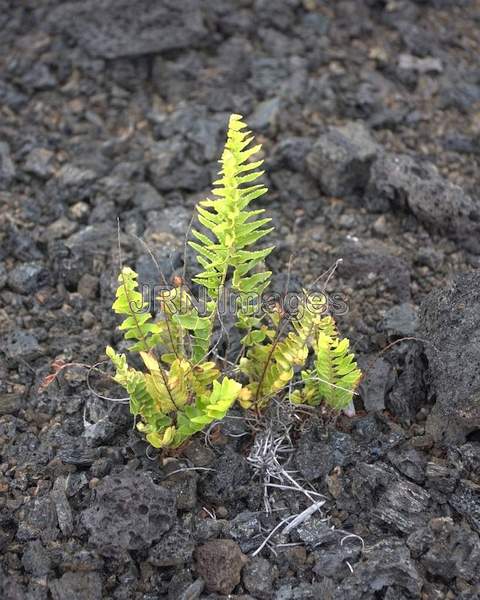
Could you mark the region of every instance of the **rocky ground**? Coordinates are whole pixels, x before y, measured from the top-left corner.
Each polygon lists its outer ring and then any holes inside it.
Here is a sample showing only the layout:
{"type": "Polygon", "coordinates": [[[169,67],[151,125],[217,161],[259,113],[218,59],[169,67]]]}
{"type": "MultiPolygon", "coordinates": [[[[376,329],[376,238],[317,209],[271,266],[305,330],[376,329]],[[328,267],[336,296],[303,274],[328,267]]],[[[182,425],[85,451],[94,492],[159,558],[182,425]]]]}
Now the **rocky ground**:
{"type": "MultiPolygon", "coordinates": [[[[480,4],[475,0],[281,0],[274,3],[261,0],[89,0],[74,2],[0,0],[0,528],[0,597],[6,599],[52,600],[338,599],[480,599],[480,272],[480,214],[478,188],[480,177],[480,4]],[[265,514],[261,477],[250,461],[253,439],[243,420],[230,419],[207,445],[201,435],[179,457],[165,459],[147,450],[124,405],[101,400],[89,392],[82,367],[69,369],[45,391],[39,387],[55,360],[91,364],[103,359],[104,346],[120,341],[111,307],[118,267],[117,217],[123,261],[140,271],[143,282],[156,281],[157,271],[141,240],[152,250],[167,278],[183,269],[185,232],[195,203],[209,190],[230,112],[241,112],[264,144],[270,192],[265,205],[276,226],[276,251],[268,262],[282,287],[289,258],[293,256],[292,281],[309,283],[339,258],[344,258],[330,286],[346,297],[350,311],[338,320],[341,330],[350,336],[366,375],[354,416],[327,423],[321,415],[306,418],[292,432],[294,447],[289,466],[304,485],[326,496],[324,506],[303,523],[275,536],[258,552],[269,532],[286,516],[301,513],[311,502],[301,492],[271,489],[272,514],[265,514]]],[[[187,272],[196,268],[187,253],[187,272]]]]}

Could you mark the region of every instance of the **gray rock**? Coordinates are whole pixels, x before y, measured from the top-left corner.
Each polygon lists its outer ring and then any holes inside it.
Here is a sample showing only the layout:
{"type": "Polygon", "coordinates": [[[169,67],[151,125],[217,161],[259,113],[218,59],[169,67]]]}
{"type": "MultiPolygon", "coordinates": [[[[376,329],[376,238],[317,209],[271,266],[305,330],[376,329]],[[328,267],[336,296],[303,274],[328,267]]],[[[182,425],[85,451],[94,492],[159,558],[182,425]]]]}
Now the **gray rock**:
{"type": "Polygon", "coordinates": [[[262,131],[268,129],[274,130],[276,129],[280,108],[280,98],[274,97],[259,103],[248,120],[249,127],[254,131],[262,131]]]}
{"type": "Polygon", "coordinates": [[[365,358],[358,362],[364,373],[364,376],[359,387],[359,392],[363,402],[366,411],[371,412],[380,411],[385,409],[385,398],[394,381],[392,365],[384,359],[379,356],[372,364],[369,359],[365,358]]]}
{"type": "Polygon", "coordinates": [[[446,288],[432,292],[424,301],[420,310],[422,334],[430,343],[424,346],[429,365],[431,393],[435,394],[436,401],[427,421],[427,430],[437,442],[454,443],[463,443],[468,434],[480,428],[480,374],[475,367],[480,361],[480,271],[460,275],[446,288]]]}
{"type": "Polygon", "coordinates": [[[430,73],[434,73],[438,74],[443,72],[442,62],[437,58],[431,57],[419,58],[409,54],[400,54],[398,63],[401,70],[414,71],[420,74],[430,73]]]}
{"type": "Polygon", "coordinates": [[[380,198],[395,208],[402,208],[411,211],[421,223],[431,230],[446,234],[472,252],[480,253],[480,214],[475,200],[469,196],[458,186],[451,183],[440,176],[435,166],[428,162],[421,162],[408,155],[399,155],[382,153],[372,166],[370,181],[367,190],[367,206],[369,197],[377,204],[380,198]]]}
{"type": "Polygon", "coordinates": [[[176,524],[172,529],[163,535],[160,541],[152,547],[149,553],[149,562],[158,567],[177,566],[187,563],[191,560],[195,545],[190,532],[185,528],[176,524]]]}
{"type": "Polygon", "coordinates": [[[77,290],[79,294],[83,297],[87,299],[93,300],[96,296],[98,291],[98,278],[90,273],[85,273],[80,279],[78,283],[77,290]]]}
{"type": "Polygon", "coordinates": [[[55,579],[49,581],[49,587],[53,600],[102,600],[102,581],[100,575],[95,572],[68,572],[63,574],[61,578],[55,579]]]}
{"type": "Polygon", "coordinates": [[[139,207],[142,211],[146,211],[158,210],[164,207],[165,201],[164,199],[153,186],[147,183],[140,183],[135,186],[134,190],[133,201],[134,205],[139,207]]]}
{"type": "Polygon", "coordinates": [[[442,464],[438,458],[437,461],[427,463],[425,472],[427,483],[427,487],[437,490],[445,494],[450,495],[454,490],[457,484],[459,477],[458,471],[443,464],[442,464]]]}
{"type": "Polygon", "coordinates": [[[0,142],[0,189],[6,189],[10,184],[14,178],[16,172],[14,164],[11,158],[10,152],[10,148],[7,142],[0,142]]]}
{"type": "Polygon", "coordinates": [[[53,166],[54,153],[46,148],[34,148],[27,156],[26,161],[24,166],[24,170],[43,179],[48,179],[54,172],[54,164],[53,166]]]}
{"type": "Polygon", "coordinates": [[[21,510],[19,516],[19,525],[16,536],[19,541],[23,541],[39,539],[44,543],[57,539],[59,534],[58,527],[58,522],[55,507],[53,502],[49,496],[44,496],[36,498],[29,498],[26,504],[21,510]]]}
{"type": "MultiPolygon", "coordinates": [[[[405,592],[407,597],[419,598],[422,585],[422,580],[410,556],[410,552],[402,540],[394,538],[387,538],[368,548],[369,552],[364,554],[364,559],[356,566],[353,574],[345,579],[336,589],[335,597],[345,600],[369,600],[380,595],[392,586],[399,588],[400,592],[405,592]]],[[[399,593],[393,596],[397,598],[401,597],[399,593]]]]}
{"type": "Polygon", "coordinates": [[[3,262],[0,262],[0,290],[2,290],[5,286],[7,282],[8,278],[8,274],[5,266],[3,262]]]}
{"type": "MultiPolygon", "coordinates": [[[[97,255],[99,251],[109,252],[117,243],[117,230],[113,222],[108,223],[101,223],[85,226],[65,240],[65,245],[73,251],[76,251],[83,256],[92,254],[97,255]]],[[[121,234],[121,244],[126,239],[121,234]]]]}
{"type": "MultiPolygon", "coordinates": [[[[196,507],[197,499],[197,486],[198,474],[194,471],[186,471],[175,473],[165,478],[162,484],[163,487],[172,491],[176,495],[177,509],[180,510],[192,510],[196,507]]],[[[175,466],[169,470],[173,471],[179,468],[178,462],[175,466]]]]}
{"type": "Polygon", "coordinates": [[[394,415],[400,419],[402,423],[409,424],[413,421],[421,407],[425,405],[428,397],[426,382],[426,362],[423,353],[423,345],[419,342],[413,342],[410,340],[396,346],[393,351],[397,353],[395,361],[396,367],[396,378],[392,388],[386,398],[386,408],[394,415]]]}
{"type": "Polygon", "coordinates": [[[17,266],[10,271],[8,275],[8,286],[14,291],[21,294],[30,294],[37,291],[41,286],[48,283],[48,272],[42,265],[34,263],[25,263],[17,266]]]}
{"type": "Polygon", "coordinates": [[[45,576],[49,573],[51,566],[51,560],[46,550],[40,540],[34,540],[26,545],[22,558],[22,564],[26,572],[34,577],[41,577],[45,576]]]}
{"type": "Polygon", "coordinates": [[[308,168],[313,177],[319,182],[324,192],[329,195],[341,197],[363,191],[368,182],[370,175],[370,168],[377,154],[378,148],[365,126],[359,122],[349,122],[343,127],[331,127],[328,132],[320,136],[307,157],[308,168]]]}
{"type": "Polygon", "coordinates": [[[312,571],[319,577],[330,577],[340,581],[351,572],[347,565],[347,561],[352,567],[358,560],[362,550],[362,546],[361,541],[357,538],[346,539],[344,544],[340,543],[345,534],[332,532],[335,539],[328,544],[317,549],[311,556],[316,561],[312,571]]]}
{"type": "Polygon", "coordinates": [[[409,536],[407,543],[415,558],[420,558],[421,563],[430,575],[445,581],[450,581],[458,576],[471,583],[480,583],[480,540],[478,535],[457,524],[449,517],[438,517],[431,520],[427,527],[420,529],[409,536]]]}
{"type": "Polygon", "coordinates": [[[395,254],[396,249],[389,244],[378,240],[362,240],[352,239],[339,246],[336,257],[342,257],[343,261],[338,267],[337,272],[339,276],[351,279],[355,287],[364,287],[372,285],[372,281],[378,279],[381,285],[394,294],[399,304],[410,301],[410,268],[404,259],[395,254]]]}
{"type": "Polygon", "coordinates": [[[82,516],[83,523],[90,534],[90,542],[96,546],[99,552],[105,556],[117,556],[129,550],[147,549],[152,543],[159,541],[174,525],[176,512],[175,499],[172,493],[164,488],[154,484],[149,476],[144,473],[125,470],[118,474],[109,476],[103,479],[96,489],[96,499],[93,506],[83,511],[82,516]]]}
{"type": "Polygon", "coordinates": [[[326,431],[320,426],[313,426],[299,439],[298,448],[295,454],[295,462],[302,475],[309,481],[320,478],[324,479],[335,466],[345,466],[352,460],[355,450],[355,446],[352,437],[348,434],[337,431],[326,431]]]}
{"type": "Polygon", "coordinates": [[[303,582],[296,582],[293,585],[289,584],[282,585],[275,593],[274,600],[316,600],[320,599],[325,600],[329,600],[335,598],[333,587],[329,579],[325,579],[321,582],[311,584],[303,582]]]}
{"type": "Polygon", "coordinates": [[[231,540],[223,539],[209,541],[195,550],[196,568],[197,572],[205,582],[206,589],[211,592],[216,592],[227,595],[231,593],[236,586],[240,583],[242,569],[247,560],[236,543],[231,540]]]}
{"type": "Polygon", "coordinates": [[[197,46],[206,42],[208,34],[199,4],[191,0],[186,0],[180,3],[170,0],[163,0],[159,3],[146,0],[140,0],[133,5],[129,0],[88,0],[82,3],[72,2],[65,3],[53,10],[48,21],[52,28],[67,33],[92,55],[110,59],[137,56],[197,46]]]}
{"type": "Polygon", "coordinates": [[[205,586],[204,581],[200,579],[195,580],[192,584],[188,586],[186,590],[179,596],[179,600],[197,600],[203,592],[205,586]]]}
{"type": "Polygon", "coordinates": [[[55,480],[51,494],[51,497],[54,503],[57,515],[58,522],[60,529],[64,536],[69,537],[73,531],[73,517],[70,505],[66,495],[66,478],[60,477],[55,480]]]}
{"type": "Polygon", "coordinates": [[[203,167],[198,165],[186,156],[187,144],[178,138],[174,138],[166,141],[157,142],[152,149],[152,160],[149,162],[147,172],[150,180],[154,187],[160,192],[166,192],[179,189],[195,191],[201,190],[207,186],[209,182],[209,172],[203,167]]]}
{"type": "Polygon", "coordinates": [[[247,485],[251,479],[251,470],[245,458],[237,453],[226,449],[224,453],[215,460],[211,465],[213,472],[209,471],[200,477],[199,486],[199,490],[203,498],[208,501],[218,505],[227,503],[233,501],[237,501],[248,493],[248,489],[247,485]]]}
{"type": "Polygon", "coordinates": [[[399,472],[420,485],[424,483],[425,479],[426,461],[426,456],[415,449],[406,447],[404,448],[396,449],[388,453],[388,458],[393,465],[397,468],[399,472]]]}
{"type": "Polygon", "coordinates": [[[239,544],[242,551],[246,553],[251,551],[258,546],[257,536],[261,533],[262,529],[258,514],[252,512],[247,511],[237,514],[232,520],[227,522],[223,530],[225,535],[232,538],[239,544]]]}
{"type": "Polygon", "coordinates": [[[416,307],[408,303],[403,303],[389,309],[385,314],[383,322],[384,329],[390,334],[401,336],[413,336],[417,331],[419,324],[416,307]]]}
{"type": "Polygon", "coordinates": [[[57,456],[63,463],[83,467],[90,466],[99,458],[100,452],[98,448],[90,448],[88,445],[88,440],[81,438],[71,438],[66,435],[63,439],[59,440],[59,448],[57,456]]]}
{"type": "Polygon", "coordinates": [[[58,183],[62,186],[69,187],[78,187],[87,186],[95,181],[98,175],[93,170],[82,168],[72,164],[67,163],[61,168],[57,174],[58,183]]]}
{"type": "Polygon", "coordinates": [[[268,600],[273,594],[273,584],[277,574],[275,567],[267,559],[260,557],[254,557],[245,566],[242,573],[243,586],[256,598],[268,600]]]}
{"type": "Polygon", "coordinates": [[[36,337],[32,334],[20,329],[19,328],[7,337],[5,348],[7,357],[13,360],[24,360],[28,361],[37,358],[41,353],[41,348],[36,337]]]}
{"type": "Polygon", "coordinates": [[[286,168],[295,172],[304,172],[306,169],[306,157],[311,149],[313,144],[312,139],[305,137],[290,137],[280,141],[274,149],[271,160],[274,168],[282,169],[286,168]]]}
{"type": "Polygon", "coordinates": [[[372,512],[372,516],[377,520],[400,532],[409,534],[425,523],[427,507],[429,506],[430,494],[421,487],[415,484],[405,480],[398,480],[388,487],[380,497],[378,502],[372,512]]]}
{"type": "Polygon", "coordinates": [[[449,504],[469,522],[472,527],[480,534],[480,485],[479,485],[468,480],[461,479],[454,492],[449,498],[449,504]]]}

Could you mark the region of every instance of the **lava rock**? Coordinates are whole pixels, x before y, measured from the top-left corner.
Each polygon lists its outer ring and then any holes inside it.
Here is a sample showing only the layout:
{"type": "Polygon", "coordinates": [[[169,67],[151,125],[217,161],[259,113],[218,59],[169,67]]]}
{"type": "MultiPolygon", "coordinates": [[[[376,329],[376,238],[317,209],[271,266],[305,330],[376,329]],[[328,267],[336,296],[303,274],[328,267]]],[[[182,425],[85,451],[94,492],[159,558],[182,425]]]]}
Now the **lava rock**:
{"type": "Polygon", "coordinates": [[[68,572],[63,574],[61,578],[55,579],[49,581],[49,589],[52,596],[53,600],[102,600],[102,581],[100,575],[95,572],[89,572],[85,573],[79,572],[68,572]]]}
{"type": "Polygon", "coordinates": [[[189,158],[185,156],[187,148],[186,143],[178,138],[174,138],[166,141],[157,142],[152,149],[153,158],[150,162],[147,170],[149,179],[158,192],[166,192],[180,188],[186,190],[197,191],[206,187],[209,182],[209,175],[207,170],[194,162],[189,158]]]}
{"type": "Polygon", "coordinates": [[[40,539],[44,542],[51,541],[57,539],[59,533],[57,516],[54,504],[49,496],[44,496],[37,498],[30,498],[24,507],[21,509],[19,517],[20,524],[16,536],[19,541],[24,541],[36,539],[40,539]]]}
{"type": "Polygon", "coordinates": [[[424,346],[429,365],[431,393],[435,394],[436,401],[427,421],[427,430],[437,442],[454,443],[463,443],[468,434],[480,429],[480,374],[474,365],[480,362],[480,270],[471,273],[459,275],[447,288],[434,291],[423,301],[420,312],[422,335],[431,342],[424,346]]]}
{"type": "Polygon", "coordinates": [[[308,431],[301,436],[295,456],[295,462],[299,470],[307,480],[312,480],[320,478],[324,479],[335,466],[344,466],[350,463],[353,457],[355,450],[355,445],[351,436],[345,433],[333,430],[327,432],[319,425],[311,427],[308,431]]]}
{"type": "Polygon", "coordinates": [[[164,488],[154,484],[150,477],[144,473],[125,470],[118,474],[109,476],[103,479],[96,489],[96,499],[93,506],[83,511],[82,516],[83,523],[90,534],[90,542],[96,546],[99,552],[105,556],[116,556],[127,550],[137,550],[147,548],[153,543],[157,541],[174,526],[176,513],[174,494],[164,488]]]}
{"type": "Polygon", "coordinates": [[[20,329],[16,330],[7,337],[5,348],[6,356],[14,361],[19,360],[33,360],[41,354],[41,348],[36,337],[32,334],[20,329]]]}
{"type": "Polygon", "coordinates": [[[409,536],[407,542],[415,558],[420,558],[421,563],[430,575],[445,581],[450,581],[458,576],[471,583],[480,583],[480,540],[478,535],[457,524],[449,517],[436,517],[429,522],[428,526],[420,529],[409,536]]]}
{"type": "Polygon", "coordinates": [[[263,131],[267,129],[275,130],[279,116],[280,106],[280,98],[275,97],[259,103],[256,107],[252,115],[249,117],[248,122],[253,131],[263,131]]]}
{"type": "Polygon", "coordinates": [[[393,307],[386,312],[384,317],[383,324],[384,329],[391,335],[404,336],[413,336],[417,331],[419,324],[416,307],[408,303],[403,303],[393,307]]]}
{"type": "Polygon", "coordinates": [[[426,383],[426,371],[427,367],[422,344],[410,341],[397,345],[393,350],[395,361],[397,376],[386,399],[386,408],[394,415],[400,419],[402,423],[409,424],[413,422],[420,408],[427,403],[428,395],[426,383]]]}
{"type": "Polygon", "coordinates": [[[200,7],[196,2],[189,0],[179,3],[172,0],[164,0],[160,3],[153,3],[148,0],[140,0],[133,5],[127,0],[88,0],[80,4],[76,2],[67,2],[52,11],[49,20],[50,27],[66,33],[72,37],[92,55],[110,59],[139,56],[184,48],[191,48],[205,43],[208,34],[200,7]]]}
{"type": "Polygon", "coordinates": [[[258,544],[257,536],[261,534],[261,524],[257,513],[246,511],[238,514],[230,521],[226,524],[223,530],[225,535],[227,535],[237,542],[240,546],[241,550],[246,553],[252,551],[258,544]]]}
{"type": "Polygon", "coordinates": [[[449,498],[449,504],[469,522],[472,527],[480,534],[480,485],[479,485],[468,480],[461,479],[454,492],[449,498]]]}
{"type": "MultiPolygon", "coordinates": [[[[387,538],[369,548],[369,552],[364,555],[364,559],[357,565],[351,577],[347,577],[335,591],[335,597],[347,600],[368,600],[381,594],[391,587],[395,587],[406,593],[407,597],[419,598],[422,585],[422,580],[411,558],[410,553],[403,541],[395,538],[387,538]]],[[[398,593],[393,596],[398,598],[402,597],[398,593]]]]}
{"type": "Polygon", "coordinates": [[[399,472],[420,485],[424,483],[425,479],[426,459],[424,455],[415,449],[410,448],[405,448],[396,449],[388,453],[388,457],[391,463],[397,468],[399,472]]]}
{"type": "Polygon", "coordinates": [[[21,294],[30,294],[37,291],[39,288],[48,283],[49,275],[47,270],[42,265],[34,263],[19,264],[9,272],[8,279],[8,286],[14,291],[21,294]]]}
{"type": "Polygon", "coordinates": [[[369,196],[375,204],[381,199],[394,208],[401,208],[411,211],[421,223],[431,230],[446,234],[472,252],[480,253],[480,215],[476,202],[459,187],[442,178],[434,165],[428,162],[421,162],[410,156],[384,153],[373,164],[367,192],[367,200],[369,196]]]}
{"type": "Polygon", "coordinates": [[[459,478],[459,474],[457,470],[453,468],[450,468],[444,464],[440,463],[438,458],[436,462],[430,462],[426,465],[426,469],[425,473],[427,482],[427,487],[437,490],[445,494],[450,495],[454,490],[457,484],[459,478]]]}
{"type": "Polygon", "coordinates": [[[320,136],[307,157],[308,168],[313,177],[319,182],[323,191],[327,194],[333,196],[347,196],[363,190],[369,181],[370,173],[370,167],[377,155],[377,146],[364,125],[359,122],[350,122],[343,127],[331,127],[328,132],[320,136]]]}
{"type": "Polygon", "coordinates": [[[430,499],[430,494],[421,487],[411,482],[404,480],[398,480],[388,487],[381,495],[378,502],[372,512],[372,516],[393,529],[405,533],[411,533],[416,529],[425,523],[426,515],[430,499]]]}
{"type": "Polygon", "coordinates": [[[27,156],[24,168],[25,171],[34,175],[42,179],[47,179],[54,174],[54,170],[53,161],[54,157],[54,153],[46,148],[34,148],[27,156]]]}
{"type": "Polygon", "coordinates": [[[49,573],[51,566],[51,560],[45,548],[40,540],[35,540],[28,543],[25,548],[22,558],[22,564],[26,572],[34,577],[41,577],[45,576],[49,573]]]}
{"type": "Polygon", "coordinates": [[[236,543],[231,540],[223,539],[209,541],[195,550],[196,567],[197,573],[205,580],[206,589],[211,592],[216,592],[227,595],[232,593],[234,589],[240,582],[241,576],[241,572],[247,560],[236,543]]]}
{"type": "Polygon", "coordinates": [[[199,491],[204,499],[215,504],[219,505],[235,501],[248,494],[247,484],[251,481],[251,471],[244,457],[232,451],[225,447],[225,452],[214,461],[210,466],[214,471],[210,471],[201,476],[199,482],[199,491]]]}
{"type": "Polygon", "coordinates": [[[371,412],[380,411],[385,409],[385,399],[389,390],[392,386],[394,380],[393,369],[389,362],[379,356],[372,364],[366,357],[358,362],[364,373],[364,376],[359,387],[359,391],[366,411],[371,412]]]}
{"type": "Polygon", "coordinates": [[[10,184],[14,178],[16,173],[15,167],[10,154],[10,148],[7,142],[0,142],[0,189],[7,189],[10,184]]]}
{"type": "Polygon", "coordinates": [[[64,477],[60,477],[55,480],[51,494],[52,502],[53,500],[55,506],[58,522],[60,529],[64,536],[69,537],[73,531],[73,517],[70,505],[66,495],[66,481],[64,477]]]}
{"type": "Polygon", "coordinates": [[[275,568],[267,559],[260,557],[253,557],[245,566],[242,573],[242,579],[244,587],[256,598],[261,599],[268,599],[272,597],[273,593],[273,584],[276,577],[276,572],[275,568]]]}
{"type": "Polygon", "coordinates": [[[337,272],[339,276],[351,279],[355,288],[365,286],[367,281],[370,286],[373,279],[380,278],[382,286],[393,293],[399,303],[410,302],[410,269],[405,260],[394,253],[395,249],[388,244],[377,240],[363,240],[351,239],[340,246],[335,255],[343,257],[343,261],[338,267],[337,272]]]}
{"type": "Polygon", "coordinates": [[[188,562],[191,560],[195,545],[190,533],[186,528],[176,525],[171,530],[164,534],[160,542],[154,545],[149,552],[149,562],[158,567],[178,566],[188,562]]]}
{"type": "Polygon", "coordinates": [[[186,471],[175,473],[165,478],[162,484],[163,487],[172,491],[176,497],[177,510],[192,510],[196,507],[197,499],[197,488],[198,474],[193,471],[186,471]]]}
{"type": "Polygon", "coordinates": [[[311,139],[306,137],[289,137],[280,141],[274,149],[271,158],[269,162],[274,169],[288,169],[295,172],[306,172],[306,157],[311,150],[313,144],[311,139]]]}

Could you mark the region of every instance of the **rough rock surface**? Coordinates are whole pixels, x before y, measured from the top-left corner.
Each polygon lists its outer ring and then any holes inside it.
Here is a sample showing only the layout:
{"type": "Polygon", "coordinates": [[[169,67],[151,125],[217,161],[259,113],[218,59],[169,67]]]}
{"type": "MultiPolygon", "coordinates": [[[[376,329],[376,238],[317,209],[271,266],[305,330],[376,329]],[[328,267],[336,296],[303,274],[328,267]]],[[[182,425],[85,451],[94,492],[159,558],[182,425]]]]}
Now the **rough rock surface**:
{"type": "Polygon", "coordinates": [[[317,179],[325,193],[334,196],[342,196],[361,191],[365,188],[370,176],[370,167],[376,155],[377,147],[369,132],[361,122],[352,122],[342,127],[333,127],[316,141],[306,159],[309,170],[313,177],[317,179]]]}
{"type": "Polygon", "coordinates": [[[141,0],[133,5],[127,1],[102,0],[99,2],[65,3],[53,11],[49,20],[52,27],[70,35],[84,48],[93,55],[109,59],[124,57],[130,57],[194,46],[204,41],[208,33],[198,4],[189,0],[179,3],[169,0],[156,3],[149,0],[141,0]],[[104,27],[108,21],[108,30],[104,27]]]}
{"type": "Polygon", "coordinates": [[[196,563],[196,569],[199,575],[204,579],[207,590],[227,595],[231,593],[235,587],[240,582],[241,572],[246,560],[237,544],[231,540],[225,539],[218,539],[210,541],[196,549],[195,553],[196,563]]]}
{"type": "Polygon", "coordinates": [[[109,476],[103,479],[96,490],[96,500],[93,506],[82,513],[82,521],[90,534],[90,542],[98,548],[99,552],[107,556],[114,556],[127,550],[138,550],[147,548],[171,529],[175,522],[175,498],[169,491],[153,483],[149,476],[140,472],[136,473],[125,471],[121,473],[109,476]]]}
{"type": "Polygon", "coordinates": [[[448,443],[465,441],[467,435],[480,429],[480,378],[474,366],[480,359],[480,270],[456,277],[447,288],[432,292],[426,299],[421,308],[421,318],[423,334],[428,340],[425,351],[428,358],[432,392],[435,394],[435,404],[428,420],[428,430],[438,442],[448,443]]]}
{"type": "Polygon", "coordinates": [[[372,167],[371,179],[368,194],[374,203],[385,202],[386,206],[410,210],[427,228],[445,233],[452,237],[471,251],[480,254],[480,213],[475,199],[465,193],[463,189],[440,176],[435,166],[428,162],[419,162],[409,155],[395,155],[386,153],[379,157],[372,167]]]}

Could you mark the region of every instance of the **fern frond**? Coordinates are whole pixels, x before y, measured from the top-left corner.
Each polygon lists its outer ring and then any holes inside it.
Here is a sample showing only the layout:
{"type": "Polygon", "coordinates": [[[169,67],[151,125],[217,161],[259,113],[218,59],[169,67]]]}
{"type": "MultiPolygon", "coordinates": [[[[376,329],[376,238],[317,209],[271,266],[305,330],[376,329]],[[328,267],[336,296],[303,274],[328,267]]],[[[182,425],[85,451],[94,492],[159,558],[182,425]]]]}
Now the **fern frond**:
{"type": "Polygon", "coordinates": [[[154,403],[152,398],[148,392],[146,386],[145,375],[141,372],[129,367],[125,354],[117,354],[111,346],[106,347],[106,354],[111,360],[116,370],[114,380],[122,386],[126,390],[130,397],[130,412],[134,415],[151,413],[154,409],[154,403]]]}
{"type": "Polygon", "coordinates": [[[128,348],[132,352],[147,351],[155,345],[156,341],[152,334],[156,332],[156,327],[152,322],[152,316],[148,310],[148,303],[143,299],[142,295],[138,290],[137,273],[128,267],[123,267],[118,278],[119,284],[116,293],[116,299],[112,307],[115,313],[127,316],[118,328],[124,332],[124,339],[137,341],[128,348]]]}
{"type": "Polygon", "coordinates": [[[293,394],[291,399],[295,404],[300,402],[315,406],[324,401],[327,405],[336,410],[340,410],[349,406],[352,401],[353,395],[362,375],[358,367],[353,354],[349,352],[349,339],[340,340],[335,331],[333,335],[319,329],[314,345],[315,358],[314,363],[314,369],[302,372],[302,378],[304,386],[302,391],[298,390],[293,394]]]}
{"type": "Polygon", "coordinates": [[[243,392],[241,402],[244,407],[254,405],[258,408],[263,408],[271,397],[285,388],[294,377],[295,370],[304,366],[309,354],[309,349],[312,345],[315,328],[322,326],[326,328],[331,327],[328,317],[322,317],[308,309],[305,301],[300,308],[297,316],[290,322],[290,331],[282,337],[282,328],[286,328],[289,323],[284,321],[283,326],[276,315],[271,315],[273,321],[279,328],[274,339],[262,345],[261,341],[268,339],[268,329],[255,330],[249,334],[253,341],[253,345],[248,349],[247,356],[240,361],[240,370],[249,377],[250,383],[246,386],[250,393],[243,392]]]}
{"type": "MultiPolygon", "coordinates": [[[[229,122],[227,139],[221,160],[220,178],[214,182],[213,194],[218,198],[203,200],[197,207],[198,221],[208,230],[209,236],[194,229],[192,233],[197,241],[189,241],[190,245],[197,253],[197,259],[203,269],[193,281],[205,287],[210,298],[216,303],[230,270],[232,274],[232,289],[240,295],[239,303],[242,304],[242,296],[249,294],[260,295],[269,283],[271,272],[262,271],[247,275],[258,268],[274,247],[253,251],[249,248],[271,231],[266,225],[270,222],[269,218],[258,218],[263,210],[247,210],[249,203],[267,193],[267,187],[253,183],[262,176],[263,172],[258,170],[264,160],[249,161],[259,151],[262,145],[251,145],[254,139],[240,115],[231,115],[229,122]]],[[[245,311],[245,303],[237,313],[240,327],[247,328],[252,324],[251,317],[253,309],[245,311]]]]}
{"type": "Polygon", "coordinates": [[[162,355],[163,362],[170,362],[179,355],[186,356],[187,352],[185,348],[185,335],[188,331],[189,349],[191,353],[190,360],[194,365],[199,364],[208,352],[212,321],[207,317],[200,317],[189,293],[183,287],[179,286],[162,292],[159,297],[161,311],[165,318],[164,323],[158,323],[161,330],[163,343],[168,349],[168,342],[172,339],[177,344],[170,355],[162,355]]]}

